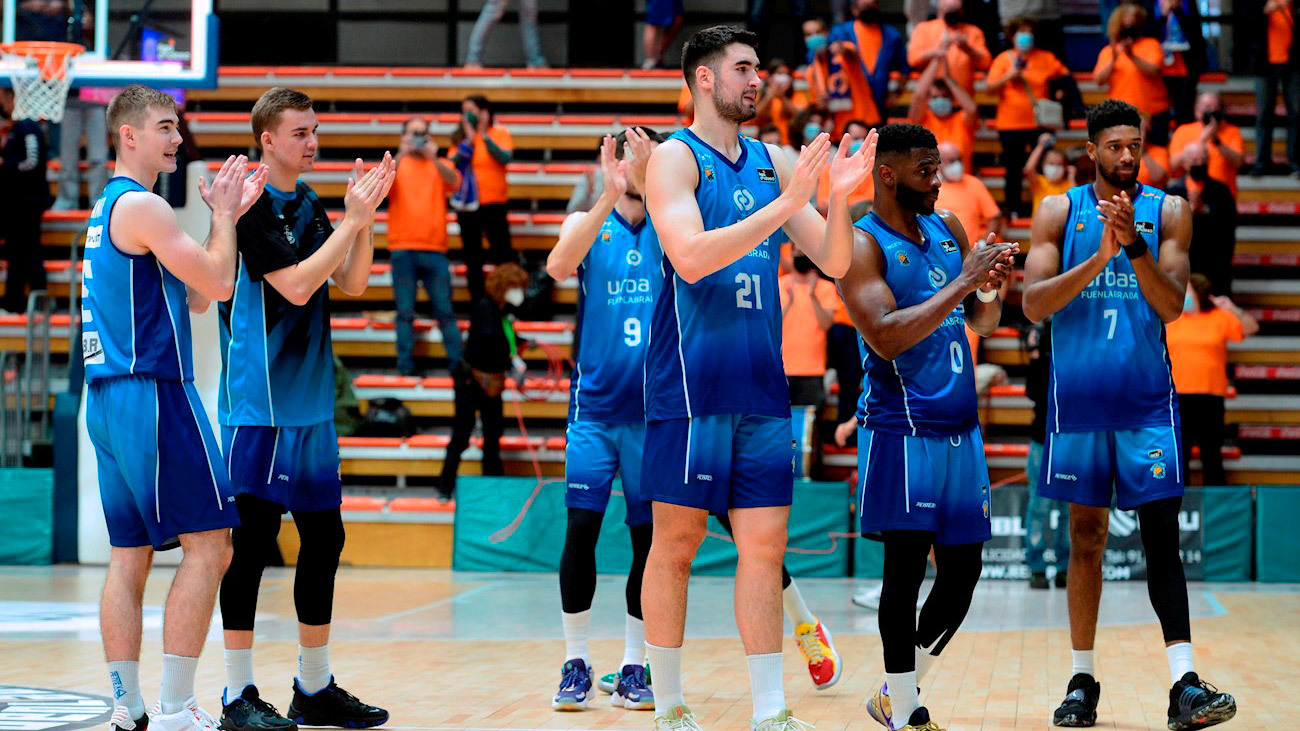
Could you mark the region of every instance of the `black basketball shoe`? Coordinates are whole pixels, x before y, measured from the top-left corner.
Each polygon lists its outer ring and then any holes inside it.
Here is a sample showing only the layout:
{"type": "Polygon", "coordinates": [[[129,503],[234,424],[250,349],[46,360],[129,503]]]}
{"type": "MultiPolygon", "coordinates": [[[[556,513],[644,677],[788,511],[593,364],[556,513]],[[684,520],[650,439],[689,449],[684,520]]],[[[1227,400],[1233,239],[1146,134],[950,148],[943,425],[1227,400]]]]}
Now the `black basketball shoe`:
{"type": "Polygon", "coordinates": [[[288,710],[289,719],[300,725],[348,728],[368,728],[382,725],[388,721],[390,715],[386,710],[363,703],[356,697],[339,687],[331,676],[330,684],[316,693],[309,695],[302,691],[295,679],[293,699],[288,710]]]}
{"type": "Polygon", "coordinates": [[[1067,689],[1067,696],[1054,713],[1053,724],[1060,727],[1093,727],[1096,722],[1096,710],[1100,699],[1101,686],[1090,674],[1078,673],[1072,678],[1067,689]]]}
{"type": "Polygon", "coordinates": [[[1217,691],[1217,689],[1200,679],[1195,672],[1188,672],[1171,688],[1168,715],[1168,728],[1174,731],[1183,729],[1204,728],[1222,723],[1234,717],[1237,709],[1235,699],[1231,695],[1217,691]]]}
{"type": "Polygon", "coordinates": [[[297,725],[280,714],[274,706],[262,699],[256,687],[250,684],[243,689],[239,696],[224,704],[219,728],[223,731],[297,731],[297,725]]]}

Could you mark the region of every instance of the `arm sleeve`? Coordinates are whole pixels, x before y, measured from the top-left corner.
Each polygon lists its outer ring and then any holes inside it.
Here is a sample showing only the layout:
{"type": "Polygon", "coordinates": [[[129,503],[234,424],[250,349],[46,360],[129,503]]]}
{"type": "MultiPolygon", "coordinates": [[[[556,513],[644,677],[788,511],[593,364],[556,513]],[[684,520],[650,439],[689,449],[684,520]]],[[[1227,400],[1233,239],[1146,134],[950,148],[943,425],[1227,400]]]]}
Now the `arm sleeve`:
{"type": "Polygon", "coordinates": [[[281,224],[270,216],[269,206],[264,205],[264,199],[253,206],[238,222],[236,226],[238,251],[253,283],[261,281],[267,273],[276,271],[299,263],[300,259],[285,235],[281,224]]]}

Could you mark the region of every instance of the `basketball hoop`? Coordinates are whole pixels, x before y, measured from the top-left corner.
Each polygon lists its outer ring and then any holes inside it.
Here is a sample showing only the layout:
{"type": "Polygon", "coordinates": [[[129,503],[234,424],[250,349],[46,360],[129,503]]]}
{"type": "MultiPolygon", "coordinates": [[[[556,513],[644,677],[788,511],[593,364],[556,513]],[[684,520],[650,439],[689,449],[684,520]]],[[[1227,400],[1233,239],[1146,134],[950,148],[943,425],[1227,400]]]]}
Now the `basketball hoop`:
{"type": "Polygon", "coordinates": [[[73,78],[70,67],[71,60],[85,51],[83,46],[73,43],[38,41],[20,41],[0,45],[0,55],[5,62],[21,64],[22,70],[10,73],[15,96],[14,119],[44,119],[54,123],[62,122],[68,91],[73,78]]]}

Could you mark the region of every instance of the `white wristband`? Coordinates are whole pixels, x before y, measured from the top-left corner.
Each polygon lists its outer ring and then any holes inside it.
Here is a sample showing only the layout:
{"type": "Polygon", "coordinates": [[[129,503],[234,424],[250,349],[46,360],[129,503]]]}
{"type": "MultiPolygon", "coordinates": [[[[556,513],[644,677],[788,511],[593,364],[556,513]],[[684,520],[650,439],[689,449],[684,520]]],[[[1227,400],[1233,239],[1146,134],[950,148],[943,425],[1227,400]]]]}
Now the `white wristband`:
{"type": "Polygon", "coordinates": [[[976,296],[981,302],[990,303],[996,300],[998,295],[998,290],[987,292],[981,289],[976,289],[976,296]]]}

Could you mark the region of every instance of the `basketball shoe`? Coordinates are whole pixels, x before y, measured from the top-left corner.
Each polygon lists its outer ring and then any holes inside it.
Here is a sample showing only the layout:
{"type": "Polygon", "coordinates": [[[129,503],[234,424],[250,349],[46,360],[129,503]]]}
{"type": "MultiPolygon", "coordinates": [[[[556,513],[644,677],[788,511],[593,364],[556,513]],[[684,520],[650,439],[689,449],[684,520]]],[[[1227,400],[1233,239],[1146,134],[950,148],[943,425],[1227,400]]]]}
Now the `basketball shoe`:
{"type": "Polygon", "coordinates": [[[927,709],[923,706],[917,708],[912,714],[907,725],[898,730],[900,731],[946,731],[930,719],[927,709]]]}
{"type": "Polygon", "coordinates": [[[590,691],[592,687],[592,671],[581,658],[575,658],[567,661],[562,668],[562,677],[559,688],[552,702],[552,710],[563,711],[586,710],[590,691]]]}
{"type": "Polygon", "coordinates": [[[132,720],[129,712],[127,708],[123,706],[115,706],[110,719],[110,731],[145,731],[149,724],[149,717],[148,713],[143,714],[140,718],[132,720]]]}
{"type": "Polygon", "coordinates": [[[1067,689],[1067,696],[1054,713],[1053,724],[1060,727],[1093,727],[1096,722],[1096,710],[1099,702],[1101,686],[1090,674],[1078,673],[1071,680],[1067,689]]]}
{"type": "Polygon", "coordinates": [[[892,717],[892,707],[887,684],[883,684],[867,703],[868,714],[887,729],[891,729],[892,717]]]}
{"type": "Polygon", "coordinates": [[[181,711],[169,714],[161,714],[161,703],[155,705],[154,710],[150,715],[150,725],[157,731],[217,731],[219,724],[212,716],[198,706],[196,699],[191,697],[185,704],[181,711]]]}
{"type": "Polygon", "coordinates": [[[797,719],[792,716],[790,710],[786,709],[776,716],[756,722],[751,719],[750,726],[751,731],[813,731],[815,727],[811,724],[797,719]]]}
{"type": "Polygon", "coordinates": [[[1171,688],[1168,715],[1168,728],[1174,731],[1185,729],[1202,728],[1220,724],[1234,717],[1237,709],[1235,699],[1231,695],[1219,692],[1216,688],[1201,680],[1195,672],[1188,672],[1171,688]]]}
{"type": "Polygon", "coordinates": [[[626,709],[633,710],[654,710],[654,695],[648,685],[643,665],[628,664],[621,669],[616,689],[611,698],[611,705],[616,707],[621,706],[626,709]]]}
{"type": "Polygon", "coordinates": [[[247,685],[238,696],[223,705],[220,727],[223,731],[297,731],[297,726],[290,720],[280,715],[276,708],[261,698],[255,685],[247,685]]]}
{"type": "Polygon", "coordinates": [[[388,721],[390,715],[386,710],[363,703],[358,698],[339,687],[332,676],[329,685],[313,694],[307,694],[300,688],[296,678],[293,685],[294,693],[288,711],[288,719],[299,725],[326,726],[345,728],[368,728],[381,725],[388,721]]]}
{"type": "Polygon", "coordinates": [[[834,647],[831,634],[819,620],[815,624],[803,623],[797,626],[795,630],[796,643],[805,661],[814,685],[818,690],[829,688],[839,680],[842,669],[841,659],[834,647]]]}
{"type": "Polygon", "coordinates": [[[678,705],[671,708],[667,716],[656,716],[654,720],[654,731],[702,731],[693,714],[686,705],[678,705]]]}

